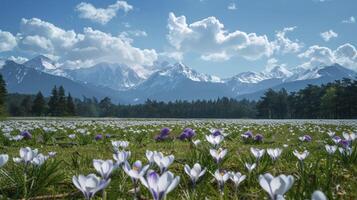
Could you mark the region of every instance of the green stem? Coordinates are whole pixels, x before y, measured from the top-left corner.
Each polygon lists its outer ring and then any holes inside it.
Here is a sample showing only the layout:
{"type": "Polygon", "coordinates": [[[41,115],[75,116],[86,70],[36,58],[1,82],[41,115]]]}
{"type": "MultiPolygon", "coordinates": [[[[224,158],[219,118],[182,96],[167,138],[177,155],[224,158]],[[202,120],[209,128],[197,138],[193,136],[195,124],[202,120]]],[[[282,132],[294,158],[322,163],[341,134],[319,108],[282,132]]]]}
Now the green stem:
{"type": "Polygon", "coordinates": [[[24,170],[24,199],[26,200],[27,198],[27,169],[28,165],[26,162],[24,170]]]}
{"type": "Polygon", "coordinates": [[[105,190],[103,188],[102,195],[102,200],[106,200],[107,198],[107,194],[105,190]]]}

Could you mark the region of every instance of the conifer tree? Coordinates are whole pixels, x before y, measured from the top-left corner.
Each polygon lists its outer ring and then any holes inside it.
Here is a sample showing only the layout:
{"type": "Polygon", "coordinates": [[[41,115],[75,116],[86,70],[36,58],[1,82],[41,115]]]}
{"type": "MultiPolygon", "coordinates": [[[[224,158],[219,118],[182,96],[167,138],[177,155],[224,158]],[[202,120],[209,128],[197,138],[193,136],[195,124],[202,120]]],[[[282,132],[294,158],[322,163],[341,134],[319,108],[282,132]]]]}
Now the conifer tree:
{"type": "Polygon", "coordinates": [[[7,92],[6,88],[6,84],[4,80],[2,75],[0,73],[0,115],[4,115],[5,113],[5,104],[7,92]]]}
{"type": "Polygon", "coordinates": [[[49,114],[52,116],[58,116],[58,93],[57,88],[55,85],[54,88],[52,90],[50,99],[48,103],[49,109],[49,114]]]}
{"type": "Polygon", "coordinates": [[[39,91],[36,96],[33,102],[32,109],[32,113],[36,116],[41,116],[45,114],[45,109],[46,107],[45,102],[46,104],[44,97],[40,91],[39,91]]]}
{"type": "Polygon", "coordinates": [[[58,99],[57,110],[58,116],[64,116],[66,113],[66,104],[67,106],[66,101],[65,91],[63,87],[64,86],[60,86],[58,90],[58,99]]]}
{"type": "Polygon", "coordinates": [[[67,102],[66,100],[67,106],[66,105],[67,110],[67,114],[71,116],[74,116],[76,113],[75,109],[75,105],[72,97],[70,93],[69,93],[67,97],[67,102]]]}

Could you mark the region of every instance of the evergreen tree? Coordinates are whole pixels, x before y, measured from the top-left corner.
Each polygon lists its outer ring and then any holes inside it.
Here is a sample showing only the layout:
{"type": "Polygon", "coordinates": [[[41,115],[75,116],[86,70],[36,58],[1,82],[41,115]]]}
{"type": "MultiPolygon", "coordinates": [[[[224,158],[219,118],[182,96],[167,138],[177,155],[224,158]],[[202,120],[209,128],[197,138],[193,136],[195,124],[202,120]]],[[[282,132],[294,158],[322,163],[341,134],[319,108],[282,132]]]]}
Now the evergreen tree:
{"type": "Polygon", "coordinates": [[[67,113],[68,115],[73,116],[76,114],[75,107],[75,105],[72,97],[70,93],[69,93],[67,97],[67,102],[66,100],[67,106],[66,104],[67,113]]]}
{"type": "Polygon", "coordinates": [[[5,114],[5,103],[7,92],[6,88],[6,84],[4,80],[2,75],[0,73],[0,114],[1,116],[5,114]]]}
{"type": "Polygon", "coordinates": [[[31,98],[30,96],[26,96],[22,101],[20,105],[21,107],[21,111],[24,116],[31,116],[32,103],[31,98]]]}
{"type": "Polygon", "coordinates": [[[58,116],[62,116],[66,115],[66,114],[67,108],[66,110],[67,105],[66,100],[65,91],[63,87],[64,86],[60,86],[58,90],[58,107],[57,105],[58,116]]]}
{"type": "Polygon", "coordinates": [[[36,116],[43,116],[45,113],[46,106],[46,102],[44,98],[44,97],[40,91],[39,91],[36,96],[33,102],[32,109],[32,113],[36,116]]]}
{"type": "Polygon", "coordinates": [[[48,103],[49,109],[49,114],[52,116],[58,116],[58,102],[59,100],[57,87],[55,85],[53,89],[52,88],[51,96],[48,103]]]}

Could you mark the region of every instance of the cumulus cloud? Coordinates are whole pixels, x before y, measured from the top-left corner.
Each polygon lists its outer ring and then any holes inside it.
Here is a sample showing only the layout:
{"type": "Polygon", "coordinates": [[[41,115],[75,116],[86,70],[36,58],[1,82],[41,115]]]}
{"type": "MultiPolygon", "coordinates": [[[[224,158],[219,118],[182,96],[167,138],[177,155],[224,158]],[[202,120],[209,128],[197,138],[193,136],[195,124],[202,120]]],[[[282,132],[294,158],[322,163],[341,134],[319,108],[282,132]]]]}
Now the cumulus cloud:
{"type": "Polygon", "coordinates": [[[276,36],[275,34],[276,39],[273,41],[274,47],[277,53],[278,52],[283,54],[290,53],[296,53],[300,51],[303,46],[304,45],[297,40],[293,41],[286,36],[288,32],[292,32],[298,27],[294,26],[292,27],[287,27],[282,30],[276,32],[276,36]]]}
{"type": "Polygon", "coordinates": [[[348,68],[355,70],[357,70],[357,52],[356,47],[349,43],[347,43],[338,47],[337,49],[333,50],[327,47],[323,47],[316,45],[309,47],[309,49],[302,53],[298,55],[300,58],[304,58],[308,59],[308,61],[302,64],[302,67],[308,68],[325,65],[330,65],[334,63],[337,63],[348,68]]]}
{"type": "Polygon", "coordinates": [[[356,20],[354,16],[350,16],[349,18],[342,21],[342,23],[351,24],[356,23],[356,20]]]}
{"type": "Polygon", "coordinates": [[[84,19],[88,19],[94,22],[96,22],[104,25],[105,24],[109,22],[112,18],[114,18],[119,10],[123,10],[126,13],[133,9],[133,6],[128,4],[126,1],[117,1],[117,2],[111,5],[110,5],[106,8],[97,8],[91,4],[90,3],[82,2],[81,3],[77,5],[75,10],[79,13],[79,17],[84,19]]]}
{"type": "Polygon", "coordinates": [[[10,51],[17,46],[17,41],[15,36],[14,36],[9,32],[0,30],[0,52],[10,51]]]}
{"type": "Polygon", "coordinates": [[[225,61],[230,59],[230,55],[226,55],[228,54],[224,51],[223,52],[217,53],[205,54],[201,56],[201,59],[207,61],[225,61]]]}
{"type": "Polygon", "coordinates": [[[320,35],[323,39],[323,40],[327,42],[329,41],[333,38],[337,38],[338,36],[338,34],[332,30],[328,30],[328,31],[320,33],[320,35]]]}
{"type": "Polygon", "coordinates": [[[176,17],[174,13],[169,13],[168,26],[169,31],[167,38],[169,42],[177,51],[186,52],[195,52],[200,54],[202,59],[209,60],[215,60],[213,61],[223,60],[235,56],[239,56],[249,60],[255,60],[265,56],[269,57],[273,52],[273,46],[265,34],[260,36],[255,33],[248,33],[237,30],[233,32],[228,32],[220,21],[214,17],[209,17],[202,20],[187,24],[185,16],[176,17]]]}
{"type": "Polygon", "coordinates": [[[91,66],[100,62],[120,63],[135,67],[150,65],[157,59],[157,54],[155,50],[151,49],[141,49],[133,46],[131,37],[133,34],[137,36],[143,36],[147,34],[144,32],[133,32],[125,38],[121,35],[116,36],[88,27],[83,29],[83,32],[77,33],[72,30],[65,30],[54,25],[36,18],[31,19],[22,19],[19,33],[17,34],[18,50],[21,53],[32,55],[43,54],[51,58],[60,62],[60,66],[72,68],[87,67],[91,66]]]}

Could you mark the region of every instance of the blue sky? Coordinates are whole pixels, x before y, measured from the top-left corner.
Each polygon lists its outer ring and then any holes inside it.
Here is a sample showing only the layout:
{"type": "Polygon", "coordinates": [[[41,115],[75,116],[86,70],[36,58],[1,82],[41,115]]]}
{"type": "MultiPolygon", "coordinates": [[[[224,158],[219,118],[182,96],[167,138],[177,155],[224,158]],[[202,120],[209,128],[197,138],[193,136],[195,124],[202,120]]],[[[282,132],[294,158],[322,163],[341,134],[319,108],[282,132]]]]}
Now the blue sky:
{"type": "Polygon", "coordinates": [[[140,70],[145,70],[145,66],[152,65],[154,61],[167,60],[172,62],[181,61],[200,72],[217,75],[221,77],[228,77],[244,71],[260,71],[279,64],[289,68],[298,67],[310,67],[337,62],[352,69],[357,69],[357,55],[355,46],[357,45],[357,1],[353,0],[129,0],[125,1],[107,0],[88,1],[32,0],[1,0],[0,5],[0,57],[13,59],[22,62],[38,54],[44,54],[58,61],[60,67],[87,67],[99,62],[115,62],[133,66],[140,70]]]}

